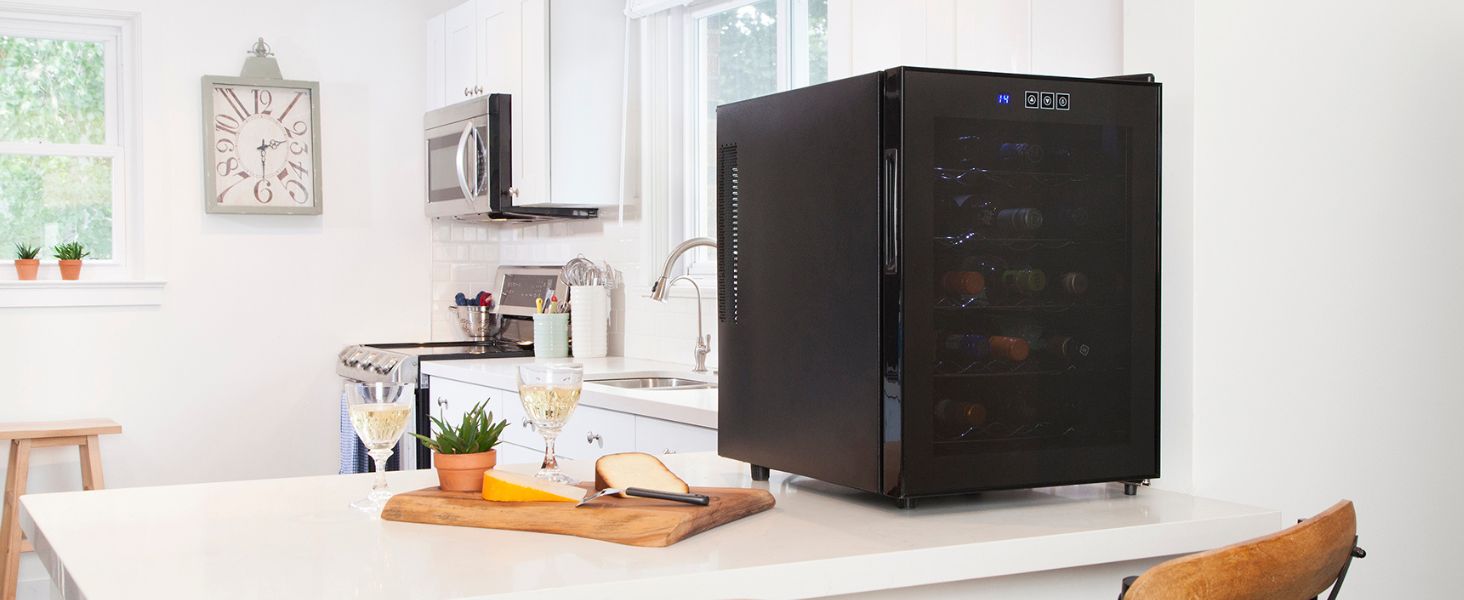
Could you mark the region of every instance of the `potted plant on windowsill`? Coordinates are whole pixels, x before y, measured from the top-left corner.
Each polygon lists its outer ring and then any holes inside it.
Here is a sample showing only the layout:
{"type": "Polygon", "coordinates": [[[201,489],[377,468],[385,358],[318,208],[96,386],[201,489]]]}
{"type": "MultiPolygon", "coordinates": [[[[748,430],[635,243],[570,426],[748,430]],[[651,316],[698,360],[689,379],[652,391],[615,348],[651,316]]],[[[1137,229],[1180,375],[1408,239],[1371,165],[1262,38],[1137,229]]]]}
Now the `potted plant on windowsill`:
{"type": "Polygon", "coordinates": [[[39,247],[29,245],[24,243],[15,243],[16,260],[14,261],[18,280],[36,280],[40,261],[36,258],[40,251],[39,247]]]}
{"type": "Polygon", "coordinates": [[[58,259],[62,280],[78,280],[82,265],[82,259],[91,254],[81,243],[74,241],[53,246],[53,256],[58,259]]]}
{"type": "Polygon", "coordinates": [[[415,433],[411,434],[434,452],[433,462],[442,490],[458,492],[482,492],[484,472],[496,466],[496,447],[499,443],[499,436],[508,424],[507,419],[494,423],[492,412],[484,413],[484,403],[478,403],[464,414],[461,424],[454,427],[435,417],[431,418],[436,432],[434,439],[415,433]]]}

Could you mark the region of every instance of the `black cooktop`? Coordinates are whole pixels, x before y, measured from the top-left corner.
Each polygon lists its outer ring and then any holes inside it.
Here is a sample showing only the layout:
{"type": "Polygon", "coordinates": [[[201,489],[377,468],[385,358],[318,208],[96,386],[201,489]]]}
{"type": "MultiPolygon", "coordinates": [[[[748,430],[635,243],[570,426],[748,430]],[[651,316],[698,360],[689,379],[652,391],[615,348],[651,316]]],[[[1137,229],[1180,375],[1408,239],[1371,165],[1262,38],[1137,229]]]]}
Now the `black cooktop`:
{"type": "Polygon", "coordinates": [[[532,345],[523,345],[516,341],[506,339],[487,341],[462,341],[415,343],[391,343],[365,344],[366,347],[384,350],[415,356],[421,361],[484,358],[501,358],[524,357],[533,355],[532,345]]]}

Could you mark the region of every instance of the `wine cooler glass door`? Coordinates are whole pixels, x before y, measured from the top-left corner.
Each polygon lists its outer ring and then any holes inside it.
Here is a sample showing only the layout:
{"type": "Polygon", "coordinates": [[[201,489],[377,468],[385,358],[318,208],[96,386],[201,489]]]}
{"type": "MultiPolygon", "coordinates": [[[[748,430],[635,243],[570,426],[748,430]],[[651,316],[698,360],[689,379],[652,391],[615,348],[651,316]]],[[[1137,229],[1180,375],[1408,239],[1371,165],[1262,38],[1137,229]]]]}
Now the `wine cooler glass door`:
{"type": "Polygon", "coordinates": [[[907,495],[1147,478],[1157,475],[1158,90],[1157,85],[943,73],[906,69],[900,82],[901,216],[903,223],[901,291],[903,298],[902,473],[907,495]]]}

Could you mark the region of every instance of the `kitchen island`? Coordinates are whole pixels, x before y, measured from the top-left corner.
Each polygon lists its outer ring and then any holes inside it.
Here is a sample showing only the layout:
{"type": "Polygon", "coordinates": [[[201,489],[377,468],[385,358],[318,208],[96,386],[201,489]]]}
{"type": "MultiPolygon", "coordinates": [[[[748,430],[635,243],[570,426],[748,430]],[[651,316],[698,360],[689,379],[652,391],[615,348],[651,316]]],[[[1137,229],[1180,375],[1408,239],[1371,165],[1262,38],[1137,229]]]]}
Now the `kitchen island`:
{"type": "MultiPolygon", "coordinates": [[[[798,598],[854,594],[861,598],[1105,598],[1116,595],[1121,575],[1136,573],[1163,557],[1205,549],[1272,532],[1282,527],[1279,512],[1150,489],[1125,497],[1119,485],[1072,486],[929,500],[914,510],[896,510],[886,499],[775,471],[771,482],[751,482],[746,464],[700,453],[665,456],[666,464],[694,486],[765,486],[778,500],[774,508],[664,548],[639,548],[565,536],[380,521],[346,506],[370,488],[370,475],[331,476],[28,495],[20,503],[33,522],[31,537],[62,598],[100,600],[142,598],[473,598],[496,599],[589,598],[798,598]]],[[[433,472],[426,470],[390,473],[393,489],[404,491],[436,484],[433,472]]],[[[589,478],[592,463],[564,463],[570,476],[589,478]]],[[[530,473],[532,465],[509,467],[530,473]]]]}

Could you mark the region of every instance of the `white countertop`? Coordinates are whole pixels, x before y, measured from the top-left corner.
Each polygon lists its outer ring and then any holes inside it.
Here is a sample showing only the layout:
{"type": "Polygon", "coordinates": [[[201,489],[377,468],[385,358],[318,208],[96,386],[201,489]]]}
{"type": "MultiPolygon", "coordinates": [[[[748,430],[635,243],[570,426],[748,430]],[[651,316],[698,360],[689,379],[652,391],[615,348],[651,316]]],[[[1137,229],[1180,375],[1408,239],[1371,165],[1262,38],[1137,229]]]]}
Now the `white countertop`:
{"type": "MultiPolygon", "coordinates": [[[[572,362],[584,365],[585,380],[616,374],[674,373],[686,378],[715,381],[716,376],[711,373],[691,373],[689,365],[620,357],[589,359],[560,359],[504,358],[423,362],[421,368],[423,374],[499,389],[513,391],[517,389],[515,374],[518,366],[539,361],[572,362]]],[[[588,382],[583,387],[580,403],[587,405],[709,428],[717,428],[717,389],[683,390],[648,390],[626,389],[588,382]]]]}
{"type": "MultiPolygon", "coordinates": [[[[641,548],[557,535],[387,522],[357,512],[346,505],[369,490],[370,475],[349,475],[27,495],[20,502],[34,522],[38,554],[69,599],[196,598],[433,598],[798,598],[876,590],[1066,568],[1197,551],[1272,532],[1282,527],[1279,512],[1145,488],[1128,498],[1117,484],[1062,487],[929,500],[913,510],[900,511],[887,499],[777,472],[765,485],[778,499],[774,508],[664,548],[641,548]]],[[[705,454],[663,456],[669,466],[694,485],[752,486],[745,464],[705,454]]],[[[398,492],[436,484],[431,470],[391,473],[392,484],[398,492]]],[[[564,463],[571,476],[589,477],[591,463],[564,463]]]]}

